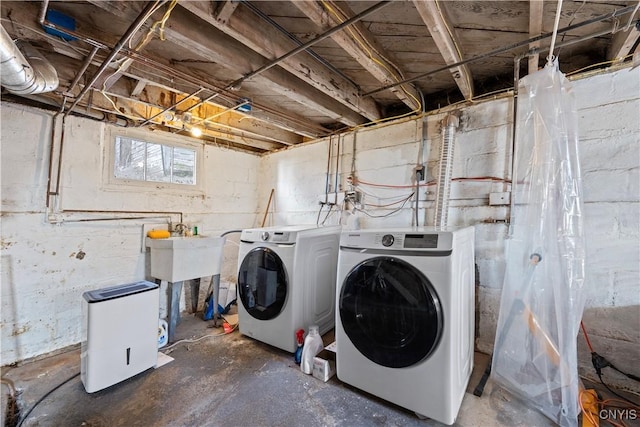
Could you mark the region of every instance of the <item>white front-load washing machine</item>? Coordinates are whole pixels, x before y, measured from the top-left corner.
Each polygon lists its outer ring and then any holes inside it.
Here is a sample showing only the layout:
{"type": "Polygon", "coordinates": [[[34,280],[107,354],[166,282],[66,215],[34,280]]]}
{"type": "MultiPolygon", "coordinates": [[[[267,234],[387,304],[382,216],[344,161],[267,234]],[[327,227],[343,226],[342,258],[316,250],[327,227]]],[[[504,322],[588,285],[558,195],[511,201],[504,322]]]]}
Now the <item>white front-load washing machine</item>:
{"type": "Polygon", "coordinates": [[[335,320],[335,285],[339,242],[341,226],[296,225],[242,230],[238,260],[238,292],[240,301],[238,305],[239,329],[241,333],[255,339],[290,352],[295,352],[297,345],[295,333],[299,328],[308,331],[309,325],[318,325],[321,335],[333,328],[335,320]]]}
{"type": "Polygon", "coordinates": [[[342,381],[421,415],[449,425],[455,422],[473,366],[475,272],[474,263],[474,227],[455,229],[420,228],[404,229],[344,231],[341,236],[337,278],[335,335],[337,376],[342,381]]]}

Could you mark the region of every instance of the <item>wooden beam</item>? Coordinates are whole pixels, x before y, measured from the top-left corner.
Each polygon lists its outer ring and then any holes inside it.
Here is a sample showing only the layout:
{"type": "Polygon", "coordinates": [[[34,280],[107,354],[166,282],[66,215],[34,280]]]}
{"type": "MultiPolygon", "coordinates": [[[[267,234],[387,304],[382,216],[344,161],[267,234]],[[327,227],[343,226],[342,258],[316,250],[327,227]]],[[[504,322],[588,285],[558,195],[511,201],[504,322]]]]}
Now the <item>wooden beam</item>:
{"type": "MultiPolygon", "coordinates": [[[[176,44],[208,60],[216,62],[243,75],[247,74],[267,62],[267,59],[228,35],[209,25],[200,18],[209,17],[209,21],[218,21],[211,17],[213,12],[205,14],[201,13],[192,14],[181,8],[175,8],[166,23],[164,32],[165,40],[176,44]]],[[[353,126],[367,122],[361,115],[327,95],[306,85],[294,78],[283,69],[275,67],[251,79],[264,87],[286,96],[308,107],[312,108],[333,119],[349,126],[353,126]]],[[[130,14],[120,8],[117,16],[131,18],[133,14],[133,9],[130,14]]],[[[91,0],[98,7],[102,7],[103,1],[91,0]]],[[[106,9],[112,12],[112,7],[106,9]]],[[[186,6],[191,2],[185,2],[186,6]]]]}
{"type": "Polygon", "coordinates": [[[134,88],[131,92],[131,96],[134,97],[138,97],[145,87],[147,83],[145,80],[138,80],[134,88]]]}
{"type": "MultiPolygon", "coordinates": [[[[220,31],[181,8],[175,8],[165,27],[165,38],[178,45],[203,58],[215,62],[244,76],[267,62],[265,58],[228,35],[220,31]]],[[[252,82],[289,98],[346,125],[351,126],[366,123],[365,118],[331,97],[306,84],[280,67],[273,67],[252,78],[252,82]]]]}
{"type": "MultiPolygon", "coordinates": [[[[544,4],[543,0],[530,0],[529,5],[529,38],[536,37],[542,34],[543,14],[544,4]]],[[[537,53],[530,56],[528,62],[528,74],[538,71],[539,65],[539,54],[537,53]]],[[[540,42],[529,43],[529,49],[535,49],[540,47],[540,42]]]]}
{"type": "MultiPolygon", "coordinates": [[[[403,79],[402,72],[391,71],[398,68],[396,64],[389,63],[393,55],[385,51],[361,22],[357,22],[344,30],[338,32],[331,36],[332,40],[336,43],[351,56],[368,72],[384,85],[395,83],[403,79]]],[[[329,0],[321,3],[314,1],[293,1],[292,3],[318,26],[322,32],[326,31],[353,17],[355,14],[344,1],[339,3],[329,0]]],[[[416,109],[420,107],[419,94],[412,85],[405,85],[390,89],[397,97],[411,109],[416,109]]]]}
{"type": "MultiPolygon", "coordinates": [[[[224,23],[228,22],[234,12],[239,5],[239,1],[235,0],[227,0],[222,2],[218,7],[215,14],[215,17],[218,22],[224,23]]],[[[207,2],[210,4],[212,2],[207,2]]]]}
{"type": "MultiPolygon", "coordinates": [[[[32,2],[0,2],[2,19],[10,16],[21,25],[7,26],[13,37],[26,37],[45,46],[49,46],[50,52],[41,52],[54,63],[57,70],[69,69],[69,76],[75,75],[74,66],[78,67],[86,55],[76,50],[84,45],[80,40],[73,46],[59,38],[46,34],[42,28],[33,17],[38,15],[39,6],[32,2]],[[62,55],[73,60],[57,61],[51,55],[62,55]]],[[[308,118],[288,111],[284,114],[279,113],[277,107],[269,107],[265,104],[264,108],[255,108],[251,113],[251,120],[247,120],[245,115],[237,114],[236,123],[240,131],[267,127],[266,134],[273,135],[287,145],[302,142],[300,136],[316,138],[330,132],[321,126],[310,122],[308,118]]],[[[224,86],[219,82],[205,81],[183,69],[177,70],[188,79],[178,78],[166,78],[150,65],[142,62],[124,72],[125,76],[137,81],[144,81],[148,85],[142,88],[135,84],[129,85],[129,96],[136,87],[141,90],[140,96],[158,88],[180,95],[191,92],[199,86],[206,88],[224,86]]],[[[108,37],[117,39],[117,36],[89,34],[86,27],[83,34],[106,45],[110,44],[103,40],[108,37]]],[[[164,59],[154,58],[156,62],[161,63],[168,68],[177,68],[164,59]]],[[[205,104],[215,108],[227,108],[227,106],[215,103],[215,99],[205,104]]],[[[92,65],[97,67],[101,64],[97,58],[92,65]]],[[[117,13],[124,13],[120,6],[117,13]]],[[[138,13],[135,9],[132,13],[138,13]]],[[[171,99],[170,95],[165,99],[171,99]]]]}
{"type": "MultiPolygon", "coordinates": [[[[94,84],[94,87],[104,90],[108,90],[126,71],[129,67],[133,64],[134,60],[130,58],[124,58],[113,73],[105,73],[98,78],[94,84]]],[[[128,9],[126,4],[122,4],[122,2],[118,2],[114,5],[107,1],[99,0],[88,0],[89,3],[117,16],[126,18],[128,15],[128,9]]],[[[141,32],[132,38],[131,45],[136,47],[131,50],[140,51],[153,39],[153,36],[147,37],[147,33],[151,30],[151,26],[143,25],[141,32]],[[137,42],[132,42],[137,38],[137,42]]],[[[158,17],[160,12],[157,10],[153,13],[158,17]]],[[[165,9],[161,9],[162,13],[165,13],[165,9]]]]}
{"type": "MultiPolygon", "coordinates": [[[[456,36],[454,28],[446,14],[443,3],[436,0],[414,0],[413,2],[418,12],[428,29],[446,64],[449,65],[454,64],[463,60],[462,54],[458,37],[456,36]]],[[[466,65],[451,68],[450,71],[457,85],[466,100],[473,97],[473,81],[469,67],[466,65]]]]}
{"type": "MultiPolygon", "coordinates": [[[[303,139],[297,135],[279,130],[275,126],[259,121],[246,121],[247,116],[227,108],[221,108],[203,104],[194,110],[192,124],[196,124],[210,136],[221,138],[240,144],[254,146],[261,149],[271,150],[301,143],[303,139]],[[219,116],[216,122],[197,123],[197,117],[209,117],[215,115],[219,116]]],[[[92,104],[91,108],[127,117],[135,123],[139,123],[146,119],[151,117],[170,106],[177,100],[187,97],[187,94],[176,94],[175,98],[162,89],[149,85],[139,98],[132,98],[129,94],[129,85],[124,76],[107,91],[94,89],[92,104]]],[[[152,124],[160,125],[175,129],[182,129],[183,123],[176,118],[168,119],[161,116],[155,119],[152,124]]],[[[177,110],[183,110],[196,103],[197,99],[192,98],[182,103],[177,110]]],[[[62,68],[58,65],[61,57],[48,58],[57,69],[62,68]]],[[[60,78],[65,81],[65,74],[69,77],[73,74],[65,72],[60,78]]],[[[80,92],[82,84],[75,88],[75,95],[80,92]]],[[[84,107],[88,101],[83,101],[79,106],[84,107]]]]}
{"type": "MultiPolygon", "coordinates": [[[[218,124],[203,123],[198,125],[205,135],[212,137],[230,141],[234,143],[258,148],[262,150],[270,151],[284,147],[288,145],[264,138],[260,135],[250,132],[243,131],[218,124]]],[[[141,101],[119,96],[113,93],[106,93],[110,98],[113,104],[107,100],[102,92],[94,89],[94,103],[93,108],[103,111],[113,113],[125,113],[130,116],[137,117],[144,116],[148,114],[155,114],[162,110],[157,107],[141,101]],[[121,111],[115,111],[114,105],[120,110],[121,111]]],[[[183,130],[184,128],[182,123],[178,121],[164,121],[160,118],[153,123],[177,130],[183,130]]],[[[111,89],[115,89],[115,85],[111,89]]]]}
{"type": "MultiPolygon", "coordinates": [[[[284,34],[274,27],[266,23],[245,7],[238,8],[232,16],[225,22],[215,15],[214,6],[211,1],[189,1],[180,3],[182,7],[201,18],[221,31],[229,35],[266,58],[274,59],[285,54],[298,46],[284,34]]],[[[359,98],[359,88],[339,74],[325,67],[319,65],[316,59],[306,52],[302,52],[293,57],[282,61],[279,65],[303,81],[333,98],[370,120],[376,120],[381,118],[380,109],[372,98],[359,98]]]]}
{"type": "Polygon", "coordinates": [[[621,59],[632,53],[632,49],[640,37],[640,31],[633,23],[627,31],[620,31],[612,36],[612,40],[607,53],[607,59],[621,61],[621,59]]]}

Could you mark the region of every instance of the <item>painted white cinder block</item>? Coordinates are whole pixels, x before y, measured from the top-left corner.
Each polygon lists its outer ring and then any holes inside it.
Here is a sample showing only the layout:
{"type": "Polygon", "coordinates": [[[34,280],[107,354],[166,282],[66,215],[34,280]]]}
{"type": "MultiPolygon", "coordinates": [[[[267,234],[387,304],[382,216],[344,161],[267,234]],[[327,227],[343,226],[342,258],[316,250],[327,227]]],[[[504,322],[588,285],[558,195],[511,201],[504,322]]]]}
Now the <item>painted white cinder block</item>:
{"type": "MultiPolygon", "coordinates": [[[[1,111],[2,138],[1,143],[2,242],[1,313],[1,358],[3,365],[24,360],[77,344],[81,339],[81,294],[86,291],[112,285],[150,279],[149,253],[141,251],[142,227],[144,223],[157,223],[159,219],[69,222],[80,217],[88,218],[90,214],[61,215],[67,222],[48,224],[45,203],[52,113],[4,102],[1,111]]],[[[110,174],[108,150],[112,134],[121,131],[94,121],[70,116],[67,120],[62,166],[60,209],[167,211],[182,212],[185,224],[198,225],[200,234],[218,235],[225,230],[252,226],[257,214],[257,185],[261,159],[256,156],[211,146],[200,147],[204,157],[199,176],[201,182],[197,191],[162,189],[157,186],[135,187],[110,183],[105,177],[110,174]]],[[[222,275],[234,279],[237,262],[237,246],[228,245],[225,249],[222,275]]],[[[153,142],[158,133],[141,131],[140,136],[153,142]]],[[[165,215],[160,221],[179,221],[179,215],[165,215]]]]}
{"type": "Polygon", "coordinates": [[[581,110],[620,102],[624,102],[634,98],[640,93],[640,80],[637,68],[633,70],[629,68],[613,73],[601,74],[585,79],[580,79],[573,82],[577,104],[581,110]]]}

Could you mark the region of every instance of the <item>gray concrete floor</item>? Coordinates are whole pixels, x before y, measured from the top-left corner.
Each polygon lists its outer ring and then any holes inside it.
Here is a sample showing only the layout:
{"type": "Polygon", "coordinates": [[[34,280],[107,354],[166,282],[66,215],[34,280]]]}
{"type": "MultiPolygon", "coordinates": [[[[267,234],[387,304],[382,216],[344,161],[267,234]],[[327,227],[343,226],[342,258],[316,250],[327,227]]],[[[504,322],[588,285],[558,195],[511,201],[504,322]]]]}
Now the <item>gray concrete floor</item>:
{"type": "MultiPolygon", "coordinates": [[[[156,369],[151,369],[123,382],[93,394],[86,393],[79,377],[80,353],[78,349],[18,366],[2,368],[2,376],[13,381],[19,392],[18,401],[23,415],[46,393],[70,377],[74,378],[54,391],[38,404],[22,425],[27,426],[308,426],[442,426],[433,420],[420,420],[411,412],[340,382],[335,376],[325,383],[301,372],[292,355],[241,335],[235,331],[230,334],[177,345],[170,352],[173,361],[156,369]]],[[[481,399],[470,393],[478,382],[489,360],[489,356],[477,353],[475,368],[456,423],[460,426],[546,426],[554,424],[543,416],[519,403],[489,381],[481,399]]],[[[209,323],[191,315],[183,314],[182,321],[176,330],[176,339],[190,339],[223,332],[221,328],[211,328],[209,323]]],[[[7,395],[3,386],[3,412],[7,395]]]]}

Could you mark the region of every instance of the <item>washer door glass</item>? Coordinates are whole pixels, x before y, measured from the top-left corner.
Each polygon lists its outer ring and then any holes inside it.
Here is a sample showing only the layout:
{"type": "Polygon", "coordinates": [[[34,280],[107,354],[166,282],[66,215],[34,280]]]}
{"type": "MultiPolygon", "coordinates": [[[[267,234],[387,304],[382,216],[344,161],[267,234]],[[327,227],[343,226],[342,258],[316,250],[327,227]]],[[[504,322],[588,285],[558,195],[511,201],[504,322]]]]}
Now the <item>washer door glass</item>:
{"type": "Polygon", "coordinates": [[[284,305],[287,293],[287,279],[284,264],[278,255],[272,249],[261,247],[252,250],[245,257],[240,267],[238,275],[238,289],[243,306],[250,315],[259,320],[267,320],[275,318],[281,311],[284,305]]]}
{"type": "Polygon", "coordinates": [[[430,281],[415,267],[403,260],[391,257],[375,257],[362,262],[350,271],[343,282],[339,302],[339,310],[343,328],[353,344],[364,356],[379,365],[394,368],[408,367],[422,360],[431,354],[438,344],[443,328],[442,310],[439,299],[430,281]]]}

